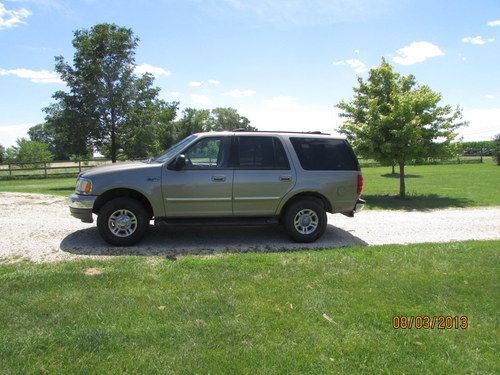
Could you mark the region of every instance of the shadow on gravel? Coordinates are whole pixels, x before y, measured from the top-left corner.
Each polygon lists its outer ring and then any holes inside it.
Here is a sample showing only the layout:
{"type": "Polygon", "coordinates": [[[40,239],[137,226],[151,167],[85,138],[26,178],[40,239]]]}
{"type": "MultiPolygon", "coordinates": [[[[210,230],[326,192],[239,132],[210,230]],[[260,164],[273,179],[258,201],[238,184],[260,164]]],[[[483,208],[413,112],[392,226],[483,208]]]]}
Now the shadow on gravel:
{"type": "Polygon", "coordinates": [[[412,211],[426,211],[434,209],[453,208],[462,208],[471,206],[472,201],[466,198],[457,198],[445,197],[434,194],[422,195],[416,195],[410,194],[405,198],[400,198],[399,196],[389,195],[364,195],[361,197],[367,201],[367,206],[372,208],[401,210],[412,211]]]}
{"type": "Polygon", "coordinates": [[[148,235],[137,245],[133,247],[113,247],[104,242],[100,237],[96,227],[80,230],[72,233],[63,239],[60,245],[61,250],[69,253],[83,255],[166,255],[189,254],[209,254],[223,252],[272,252],[305,249],[314,249],[353,246],[354,245],[367,245],[366,242],[342,229],[328,225],[324,236],[314,243],[304,244],[292,242],[280,226],[252,227],[234,227],[230,228],[214,227],[180,227],[172,228],[151,226],[148,235]]]}

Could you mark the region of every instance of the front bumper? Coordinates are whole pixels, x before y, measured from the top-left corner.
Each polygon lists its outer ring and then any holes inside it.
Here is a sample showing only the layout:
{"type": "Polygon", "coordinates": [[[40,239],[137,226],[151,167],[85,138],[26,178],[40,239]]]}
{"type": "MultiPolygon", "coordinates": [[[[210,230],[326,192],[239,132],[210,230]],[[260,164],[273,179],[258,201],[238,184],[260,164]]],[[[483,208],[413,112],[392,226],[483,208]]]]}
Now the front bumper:
{"type": "Polygon", "coordinates": [[[79,219],[83,222],[88,223],[93,223],[92,213],[93,205],[98,196],[93,196],[81,195],[75,193],[68,197],[68,203],[70,210],[72,216],[79,219]]]}

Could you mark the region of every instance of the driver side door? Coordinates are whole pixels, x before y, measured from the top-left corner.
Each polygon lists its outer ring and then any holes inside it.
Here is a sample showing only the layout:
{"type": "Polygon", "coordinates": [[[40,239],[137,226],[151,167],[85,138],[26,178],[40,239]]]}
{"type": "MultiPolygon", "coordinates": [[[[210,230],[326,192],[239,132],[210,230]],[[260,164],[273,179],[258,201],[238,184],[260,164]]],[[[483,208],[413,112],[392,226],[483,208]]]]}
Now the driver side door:
{"type": "Polygon", "coordinates": [[[162,178],[162,191],[167,217],[217,217],[232,216],[232,197],[233,169],[228,166],[229,153],[231,136],[210,136],[202,138],[181,152],[186,158],[186,166],[180,170],[174,170],[166,164],[162,178]]]}

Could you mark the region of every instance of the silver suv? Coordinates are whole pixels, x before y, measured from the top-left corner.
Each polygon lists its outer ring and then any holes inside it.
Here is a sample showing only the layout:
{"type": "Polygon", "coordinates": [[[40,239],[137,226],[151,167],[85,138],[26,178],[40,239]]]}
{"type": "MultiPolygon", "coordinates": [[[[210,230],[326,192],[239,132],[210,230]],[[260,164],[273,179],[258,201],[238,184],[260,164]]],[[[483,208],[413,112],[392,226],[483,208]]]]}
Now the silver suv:
{"type": "Polygon", "coordinates": [[[146,234],[150,221],[172,225],[245,225],[282,224],[292,239],[299,242],[313,242],[324,233],[327,223],[327,212],[344,214],[351,217],[365,205],[360,197],[363,181],[356,156],[347,141],[321,133],[255,132],[234,131],[203,133],[191,135],[179,142],[155,159],[144,162],[121,163],[95,168],[81,173],[78,177],[75,193],[69,197],[71,215],[91,224],[93,214],[97,214],[97,227],[102,238],[110,244],[120,246],[136,244],[146,234]]]}

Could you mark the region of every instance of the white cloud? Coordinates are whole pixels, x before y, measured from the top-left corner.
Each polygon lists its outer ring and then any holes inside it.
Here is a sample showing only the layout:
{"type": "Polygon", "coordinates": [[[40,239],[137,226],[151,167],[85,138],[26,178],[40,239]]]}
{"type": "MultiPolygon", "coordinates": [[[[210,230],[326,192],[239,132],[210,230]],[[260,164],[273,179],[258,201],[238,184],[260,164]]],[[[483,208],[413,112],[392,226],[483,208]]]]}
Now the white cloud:
{"type": "Polygon", "coordinates": [[[496,39],[492,38],[485,39],[481,36],[476,36],[474,37],[464,37],[460,40],[464,43],[468,43],[476,45],[483,45],[487,43],[493,42],[496,39]]]}
{"type": "Polygon", "coordinates": [[[491,94],[487,94],[483,96],[487,99],[495,99],[495,96],[491,94]]]}
{"type": "Polygon", "coordinates": [[[204,84],[203,83],[202,81],[192,81],[188,83],[188,86],[191,87],[200,87],[204,84]]]}
{"type": "Polygon", "coordinates": [[[0,2],[0,30],[15,27],[21,24],[25,24],[24,19],[25,19],[32,14],[30,11],[24,8],[21,8],[17,10],[7,10],[4,5],[0,2]]]}
{"type": "Polygon", "coordinates": [[[62,84],[63,82],[59,77],[56,72],[44,70],[37,71],[21,68],[16,69],[12,69],[8,70],[4,69],[0,69],[0,76],[9,75],[13,75],[25,79],[29,79],[31,82],[48,84],[53,83],[62,84]]]}
{"type": "Polygon", "coordinates": [[[194,104],[205,105],[211,105],[212,103],[211,99],[208,96],[204,95],[192,94],[191,96],[191,100],[194,104]]]}
{"type": "Polygon", "coordinates": [[[498,121],[500,117],[500,108],[476,108],[472,109],[464,109],[463,116],[464,120],[469,121],[469,126],[461,128],[459,132],[464,138],[465,141],[471,141],[490,140],[499,132],[498,121]]]}
{"type": "Polygon", "coordinates": [[[361,52],[360,51],[359,49],[356,49],[352,52],[355,52],[353,53],[357,55],[361,52]]]}
{"type": "Polygon", "coordinates": [[[7,148],[16,144],[16,139],[27,136],[27,132],[29,128],[35,125],[34,123],[22,123],[24,124],[6,125],[0,125],[0,144],[7,148]]]}
{"type": "Polygon", "coordinates": [[[494,20],[487,22],[487,25],[491,27],[496,27],[500,26],[500,19],[496,20],[494,20]]]}
{"type": "Polygon", "coordinates": [[[176,91],[172,91],[168,93],[168,97],[171,99],[175,100],[179,100],[181,97],[181,93],[176,91]]]}
{"type": "Polygon", "coordinates": [[[219,85],[220,83],[220,81],[214,79],[211,79],[207,80],[208,83],[212,85],[219,85]]]}
{"type": "Polygon", "coordinates": [[[249,97],[254,95],[255,93],[255,91],[250,89],[244,90],[235,89],[228,92],[223,93],[220,95],[225,96],[227,96],[236,98],[249,97]]]}
{"type": "Polygon", "coordinates": [[[171,72],[160,67],[158,67],[146,63],[139,65],[138,64],[135,68],[135,72],[138,74],[143,74],[148,73],[152,74],[156,76],[168,76],[172,73],[171,72]]]}
{"type": "Polygon", "coordinates": [[[349,59],[345,60],[334,61],[332,65],[347,65],[351,67],[356,73],[360,74],[368,71],[369,70],[365,63],[364,63],[358,59],[349,59]]]}
{"type": "Polygon", "coordinates": [[[273,97],[264,101],[260,107],[240,107],[238,111],[251,120],[251,125],[256,127],[260,130],[295,131],[320,131],[337,135],[335,129],[342,122],[338,116],[338,110],[331,106],[311,106],[302,104],[294,97],[281,95],[273,97]]]}
{"type": "Polygon", "coordinates": [[[399,49],[396,52],[398,56],[393,57],[394,62],[401,65],[410,65],[422,62],[430,58],[436,57],[444,55],[443,51],[436,45],[429,42],[423,41],[418,42],[414,42],[409,45],[399,49]]]}

